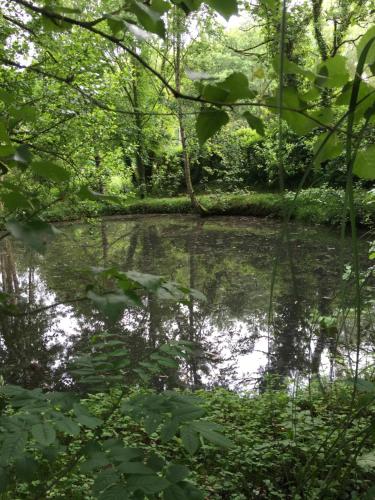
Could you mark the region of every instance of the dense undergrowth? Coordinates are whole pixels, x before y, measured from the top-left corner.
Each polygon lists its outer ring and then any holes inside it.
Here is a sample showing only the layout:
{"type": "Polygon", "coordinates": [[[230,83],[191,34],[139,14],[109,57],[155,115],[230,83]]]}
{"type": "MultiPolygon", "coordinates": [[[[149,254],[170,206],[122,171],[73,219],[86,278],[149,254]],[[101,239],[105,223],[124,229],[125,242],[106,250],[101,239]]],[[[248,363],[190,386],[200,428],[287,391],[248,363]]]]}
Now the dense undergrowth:
{"type": "MultiPolygon", "coordinates": [[[[295,192],[287,192],[284,198],[278,193],[256,192],[247,192],[203,195],[198,198],[210,215],[235,215],[282,218],[285,211],[294,219],[303,222],[316,224],[339,225],[343,219],[345,194],[343,190],[338,190],[331,188],[312,188],[301,191],[296,197],[295,192]]],[[[118,202],[107,202],[103,204],[79,201],[65,205],[56,206],[50,209],[47,215],[49,219],[57,221],[69,219],[77,219],[87,216],[149,214],[184,214],[193,212],[190,201],[186,196],[166,198],[147,198],[142,200],[134,198],[120,198],[118,202]]],[[[357,190],[355,194],[355,200],[358,224],[365,227],[371,227],[375,221],[375,196],[373,192],[357,190]]]]}
{"type": "MultiPolygon", "coordinates": [[[[373,483],[375,479],[373,450],[375,445],[374,424],[375,411],[373,386],[368,384],[359,395],[353,411],[350,386],[340,382],[326,387],[323,391],[313,384],[309,389],[302,389],[293,394],[286,388],[267,391],[261,394],[252,393],[241,395],[222,389],[195,392],[206,411],[205,419],[221,425],[223,434],[231,439],[233,446],[228,449],[221,449],[201,437],[198,453],[190,455],[184,448],[178,435],[165,442],[159,429],[154,432],[146,432],[144,427],[118,412],[114,413],[105,426],[103,434],[107,439],[114,438],[122,440],[125,447],[131,446],[146,453],[155,453],[153,461],[167,464],[172,462],[184,470],[189,469],[187,479],[203,493],[203,498],[214,500],[225,499],[238,500],[263,499],[348,499],[370,499],[374,493],[373,483]]],[[[47,498],[61,498],[68,491],[74,492],[72,498],[79,500],[95,498],[90,493],[96,477],[100,477],[106,469],[102,456],[89,472],[90,467],[79,466],[66,473],[50,491],[47,498]]],[[[99,394],[88,398],[88,405],[99,418],[105,413],[116,395],[99,394]]],[[[28,488],[19,484],[10,498],[28,498],[28,488]]],[[[69,448],[79,447],[83,439],[81,434],[69,448]]],[[[67,464],[63,456],[54,466],[60,468],[67,464]]],[[[139,389],[134,389],[130,394],[139,395],[139,389]]]]}

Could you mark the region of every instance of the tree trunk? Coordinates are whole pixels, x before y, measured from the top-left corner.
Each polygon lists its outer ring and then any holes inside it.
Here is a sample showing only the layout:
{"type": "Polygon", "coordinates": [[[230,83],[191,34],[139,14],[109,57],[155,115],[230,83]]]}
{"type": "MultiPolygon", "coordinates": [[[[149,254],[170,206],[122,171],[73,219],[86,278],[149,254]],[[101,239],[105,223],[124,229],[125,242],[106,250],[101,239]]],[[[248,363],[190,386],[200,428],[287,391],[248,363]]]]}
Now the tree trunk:
{"type": "Polygon", "coordinates": [[[137,146],[135,154],[136,158],[136,165],[139,185],[140,189],[140,196],[142,200],[147,196],[146,175],[145,166],[143,156],[143,135],[142,131],[143,127],[142,118],[139,107],[139,95],[138,91],[139,69],[135,65],[134,69],[135,73],[135,79],[132,86],[133,94],[134,116],[136,130],[137,142],[137,146]]]}
{"type": "MultiPolygon", "coordinates": [[[[202,215],[207,215],[208,211],[200,203],[195,194],[191,178],[191,174],[190,161],[184,124],[183,114],[181,102],[177,101],[177,111],[179,126],[179,132],[182,149],[184,168],[184,173],[187,191],[194,211],[202,215]]],[[[179,93],[181,90],[181,79],[182,69],[181,65],[182,39],[183,24],[184,22],[183,15],[175,8],[176,33],[175,44],[175,88],[179,93]]]]}
{"type": "Polygon", "coordinates": [[[102,194],[104,193],[104,187],[103,180],[100,174],[101,164],[101,158],[99,154],[100,153],[96,153],[94,158],[97,174],[99,175],[98,192],[102,194]]]}

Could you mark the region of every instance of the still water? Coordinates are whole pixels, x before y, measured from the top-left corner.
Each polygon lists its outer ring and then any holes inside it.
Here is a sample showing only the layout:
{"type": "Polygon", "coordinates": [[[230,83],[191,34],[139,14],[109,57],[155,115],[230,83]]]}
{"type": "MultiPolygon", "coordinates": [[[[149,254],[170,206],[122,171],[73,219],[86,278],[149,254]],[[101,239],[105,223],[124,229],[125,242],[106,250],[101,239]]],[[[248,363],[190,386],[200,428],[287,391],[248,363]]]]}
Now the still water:
{"type": "MultiPolygon", "coordinates": [[[[43,256],[27,250],[12,240],[4,240],[1,250],[1,285],[4,292],[18,294],[17,302],[25,313],[20,317],[0,316],[0,370],[7,382],[30,386],[61,387],[66,381],[66,364],[96,332],[111,330],[124,336],[133,360],[139,360],[160,344],[172,339],[189,339],[198,345],[193,358],[183,381],[190,386],[223,386],[240,389],[259,385],[267,373],[289,376],[316,374],[335,377],[350,370],[354,358],[350,322],[337,331],[320,323],[318,316],[331,316],[343,302],[350,303],[351,283],[342,288],[342,263],[350,261],[350,240],[341,242],[337,232],[326,228],[291,225],[289,229],[289,244],[279,242],[281,227],[278,222],[246,217],[219,217],[202,219],[191,216],[138,216],[118,219],[106,219],[60,226],[61,234],[51,243],[43,256]],[[207,296],[207,302],[194,301],[190,306],[157,300],[153,295],[144,296],[145,310],[127,310],[121,321],[112,326],[88,301],[72,302],[75,298],[83,296],[91,278],[89,271],[92,266],[116,266],[122,270],[131,270],[160,275],[201,291],[207,296]],[[271,282],[276,257],[277,265],[273,289],[272,313],[273,321],[269,324],[271,282]]],[[[368,359],[373,351],[373,329],[369,320],[360,357],[368,359]]],[[[366,256],[367,246],[362,243],[361,253],[366,256]]]]}

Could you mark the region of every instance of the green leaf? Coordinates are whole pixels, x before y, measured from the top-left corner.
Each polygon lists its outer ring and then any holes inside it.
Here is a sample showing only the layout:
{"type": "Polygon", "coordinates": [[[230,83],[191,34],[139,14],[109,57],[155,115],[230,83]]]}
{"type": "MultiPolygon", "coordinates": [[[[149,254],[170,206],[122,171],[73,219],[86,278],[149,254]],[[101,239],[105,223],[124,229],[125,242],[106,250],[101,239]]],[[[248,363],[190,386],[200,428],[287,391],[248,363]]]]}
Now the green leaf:
{"type": "Polygon", "coordinates": [[[216,103],[225,103],[228,101],[229,91],[217,85],[208,84],[203,86],[202,85],[201,95],[205,100],[216,103]]]}
{"type": "Polygon", "coordinates": [[[162,491],[170,486],[170,482],[165,479],[160,477],[156,475],[142,476],[137,476],[135,475],[128,478],[127,483],[128,487],[133,490],[139,490],[143,491],[147,495],[152,495],[158,493],[162,491]]]}
{"type": "Polygon", "coordinates": [[[265,131],[263,121],[259,118],[247,111],[247,112],[243,113],[243,116],[247,121],[250,127],[251,128],[257,132],[260,136],[264,136],[265,135],[265,131]]]}
{"type": "Polygon", "coordinates": [[[56,433],[54,429],[50,423],[45,422],[45,423],[36,424],[31,427],[31,433],[35,440],[43,446],[48,446],[54,443],[56,439],[56,433]]]}
{"type": "Polygon", "coordinates": [[[67,181],[70,177],[70,173],[66,170],[50,161],[46,160],[39,161],[31,163],[31,168],[35,174],[47,179],[57,182],[67,181]]]}
{"type": "Polygon", "coordinates": [[[315,128],[319,126],[319,125],[308,117],[299,113],[294,112],[284,111],[283,116],[286,120],[289,126],[296,134],[301,135],[305,135],[312,131],[315,128]]]}
{"type": "Polygon", "coordinates": [[[14,93],[6,91],[7,90],[0,89],[0,99],[3,103],[7,105],[11,104],[16,101],[16,96],[14,93]]]}
{"type": "Polygon", "coordinates": [[[145,273],[141,273],[136,271],[130,271],[126,273],[126,277],[133,281],[137,283],[147,290],[155,292],[161,286],[162,282],[162,277],[145,273]]]}
{"type": "Polygon", "coordinates": [[[234,102],[240,99],[244,99],[248,98],[251,99],[255,97],[256,93],[249,89],[249,82],[247,77],[243,73],[239,72],[235,72],[230,75],[222,82],[220,82],[217,86],[229,92],[225,102],[234,102]]]}
{"type": "MultiPolygon", "coordinates": [[[[374,88],[366,83],[362,81],[360,84],[355,112],[355,123],[366,115],[369,111],[372,111],[375,103],[375,95],[374,88]]],[[[336,104],[340,106],[349,106],[350,101],[353,88],[353,82],[349,82],[344,88],[336,100],[336,104]]]]}
{"type": "Polygon", "coordinates": [[[333,159],[337,157],[343,152],[344,148],[343,144],[338,139],[337,133],[326,132],[320,135],[315,142],[313,150],[315,155],[314,162],[318,165],[323,162],[333,159]]]}
{"type": "Polygon", "coordinates": [[[87,292],[87,297],[95,304],[97,308],[107,316],[110,321],[115,322],[119,320],[122,317],[125,307],[135,307],[139,305],[127,295],[123,293],[109,293],[104,295],[100,295],[91,290],[87,292]]]}
{"type": "Polygon", "coordinates": [[[32,159],[32,155],[29,148],[24,145],[20,145],[17,149],[14,155],[13,159],[17,162],[21,163],[26,164],[30,163],[32,159]]]}
{"type": "Polygon", "coordinates": [[[128,488],[124,485],[118,484],[116,484],[109,487],[109,488],[105,490],[98,496],[98,500],[126,500],[130,498],[130,496],[128,488]]]}
{"type": "Polygon", "coordinates": [[[22,193],[15,191],[7,193],[1,193],[0,198],[7,209],[12,211],[18,209],[27,209],[32,207],[30,202],[22,193]]]}
{"type": "Polygon", "coordinates": [[[15,472],[18,479],[23,482],[27,482],[31,481],[37,477],[38,471],[38,465],[36,461],[30,456],[25,455],[19,459],[15,462],[15,472]]]}
{"type": "Polygon", "coordinates": [[[153,470],[142,463],[138,462],[123,462],[117,467],[120,472],[123,473],[131,475],[148,475],[153,474],[153,470]]]}
{"type": "Polygon", "coordinates": [[[171,368],[178,368],[178,364],[175,360],[166,358],[159,358],[157,362],[160,365],[164,367],[171,368]]]}
{"type": "Polygon", "coordinates": [[[140,369],[134,369],[133,372],[137,373],[137,374],[141,379],[143,382],[148,383],[150,380],[150,375],[147,374],[144,370],[140,369]]]}
{"type": "Polygon", "coordinates": [[[6,464],[13,460],[21,457],[27,442],[28,434],[26,431],[21,430],[17,430],[17,432],[7,434],[5,436],[0,449],[0,457],[3,462],[4,460],[6,464]]]}
{"type": "Polygon", "coordinates": [[[166,489],[163,493],[163,496],[164,500],[189,500],[191,497],[186,493],[182,487],[176,484],[172,484],[171,486],[166,489]]]}
{"type": "Polygon", "coordinates": [[[302,100],[306,102],[316,101],[320,99],[321,97],[321,93],[319,89],[314,86],[312,86],[307,91],[302,94],[301,95],[302,100]]]}
{"type": "Polygon", "coordinates": [[[177,483],[184,480],[190,473],[189,469],[186,466],[182,465],[173,464],[168,467],[168,468],[166,472],[166,478],[172,483],[177,483]]]}
{"type": "Polygon", "coordinates": [[[78,424],[72,419],[61,414],[54,420],[54,424],[55,426],[58,430],[59,431],[72,436],[78,436],[80,432],[80,428],[78,424]]]}
{"type": "Polygon", "coordinates": [[[218,432],[207,430],[203,431],[200,431],[203,437],[207,440],[215,444],[220,447],[225,448],[229,448],[233,447],[233,443],[227,438],[218,432]]]}
{"type": "Polygon", "coordinates": [[[340,55],[335,55],[334,57],[327,59],[324,63],[319,66],[317,74],[317,85],[329,88],[343,87],[348,81],[349,77],[349,73],[346,64],[347,60],[344,56],[340,55]]]}
{"type": "Polygon", "coordinates": [[[158,12],[147,5],[141,2],[136,0],[132,0],[130,5],[130,9],[136,16],[139,22],[143,27],[146,31],[157,34],[162,38],[165,38],[165,28],[164,23],[160,16],[160,12],[158,12]]]}
{"type": "Polygon", "coordinates": [[[162,421],[163,420],[162,415],[158,414],[154,414],[152,413],[148,415],[147,415],[144,421],[144,425],[146,432],[150,435],[154,433],[158,428],[162,421]]]}
{"type": "Polygon", "coordinates": [[[170,9],[170,5],[164,0],[152,0],[151,6],[153,10],[159,13],[159,14],[163,14],[169,11],[170,9]]]}
{"type": "Polygon", "coordinates": [[[164,467],[165,466],[165,462],[163,458],[159,457],[156,453],[152,452],[148,458],[147,461],[147,466],[151,468],[152,470],[156,472],[160,472],[164,467]]]}
{"type": "Polygon", "coordinates": [[[87,408],[82,405],[78,403],[77,403],[73,405],[74,414],[75,413],[76,414],[78,422],[84,426],[85,426],[91,429],[94,429],[101,425],[104,422],[100,419],[90,414],[87,408]]]}
{"type": "MultiPolygon", "coordinates": [[[[296,133],[300,135],[305,135],[318,126],[316,123],[307,116],[301,113],[306,107],[306,103],[299,94],[296,88],[292,86],[283,88],[282,110],[281,113],[282,117],[288,124],[291,129],[296,133]]],[[[267,100],[268,104],[272,107],[272,111],[276,113],[278,112],[279,100],[279,89],[275,96],[267,100]]]]}
{"type": "MultiPolygon", "coordinates": [[[[283,62],[283,71],[285,75],[290,74],[297,75],[295,74],[301,75],[312,81],[317,77],[312,71],[303,69],[295,63],[291,61],[284,57],[283,62]]],[[[274,70],[278,75],[280,72],[280,67],[281,61],[279,55],[276,55],[272,62],[274,70]]]]}
{"type": "Polygon", "coordinates": [[[229,122],[229,116],[225,111],[217,110],[213,108],[208,108],[201,111],[197,119],[196,125],[196,129],[199,141],[201,146],[210,138],[224,126],[229,122]]]}
{"type": "Polygon", "coordinates": [[[195,430],[189,425],[184,425],[181,429],[181,437],[183,445],[188,452],[192,455],[196,454],[195,453],[198,449],[200,443],[199,440],[198,432],[195,430]]]}
{"type": "Polygon", "coordinates": [[[106,17],[106,22],[112,34],[116,36],[118,33],[124,29],[126,23],[124,21],[120,16],[112,15],[108,15],[107,19],[106,17]]]}
{"type": "Polygon", "coordinates": [[[96,453],[90,458],[81,464],[80,468],[82,472],[87,473],[101,468],[106,466],[110,464],[110,463],[105,453],[98,452],[100,453],[96,453]]]}
{"type": "Polygon", "coordinates": [[[356,157],[353,168],[353,173],[359,177],[363,179],[370,180],[375,180],[375,145],[371,145],[365,150],[359,151],[356,157]]]}
{"type": "Polygon", "coordinates": [[[184,422],[194,420],[203,416],[205,413],[204,409],[198,406],[188,405],[183,405],[176,408],[173,412],[173,417],[180,422],[184,422]]]}
{"type": "MultiPolygon", "coordinates": [[[[304,110],[306,107],[306,103],[299,94],[297,89],[293,86],[283,87],[282,94],[282,101],[281,105],[285,108],[291,108],[295,111],[304,110]]],[[[269,104],[273,106],[273,112],[278,114],[278,109],[280,97],[280,90],[278,89],[274,97],[268,99],[269,104]]],[[[287,111],[282,109],[283,116],[287,111]]]]}
{"type": "Polygon", "coordinates": [[[317,109],[311,112],[310,111],[309,117],[310,116],[318,121],[320,123],[314,123],[314,128],[321,125],[330,126],[334,123],[334,118],[335,120],[334,114],[331,108],[327,107],[325,108],[317,109]]]}
{"type": "Polygon", "coordinates": [[[37,117],[37,113],[36,109],[30,106],[26,105],[27,106],[23,106],[19,107],[13,106],[9,109],[9,113],[13,119],[17,121],[32,122],[36,121],[37,117]]]}
{"type": "Polygon", "coordinates": [[[256,92],[251,90],[250,91],[248,78],[242,72],[234,72],[223,81],[216,84],[209,84],[205,85],[201,84],[197,84],[201,95],[205,100],[217,103],[233,103],[240,99],[251,99],[256,96],[256,92]]]}
{"type": "Polygon", "coordinates": [[[237,15],[238,13],[237,0],[206,0],[204,1],[225,18],[228,20],[233,15],[237,15]]]}
{"type": "Polygon", "coordinates": [[[104,447],[110,451],[110,455],[113,460],[117,462],[128,462],[136,458],[140,459],[143,455],[142,450],[134,448],[124,448],[122,441],[114,440],[108,440],[110,441],[105,443],[104,447]]]}
{"type": "Polygon", "coordinates": [[[20,240],[28,246],[40,253],[45,253],[47,243],[58,234],[59,231],[52,225],[43,221],[37,220],[33,221],[27,222],[10,221],[6,223],[6,227],[13,237],[20,240]]]}
{"type": "Polygon", "coordinates": [[[7,157],[11,156],[15,153],[16,149],[11,145],[3,145],[5,146],[0,146],[0,157],[7,157]]]}
{"type": "MultiPolygon", "coordinates": [[[[375,26],[373,26],[362,36],[357,46],[357,53],[358,59],[360,58],[362,53],[368,44],[373,40],[375,40],[375,26]]],[[[366,57],[366,61],[369,65],[373,65],[375,62],[375,41],[373,41],[371,46],[366,57]]]]}
{"type": "Polygon", "coordinates": [[[163,426],[160,432],[160,437],[162,442],[164,443],[170,441],[176,434],[178,430],[179,425],[179,421],[175,419],[171,419],[170,421],[163,426]]]}
{"type": "Polygon", "coordinates": [[[191,297],[199,301],[206,302],[207,302],[207,297],[201,292],[193,288],[189,288],[188,291],[191,297]]]}
{"type": "Polygon", "coordinates": [[[103,491],[115,484],[118,483],[121,479],[120,475],[112,468],[108,468],[98,473],[95,478],[93,488],[93,493],[97,496],[103,491]]]}

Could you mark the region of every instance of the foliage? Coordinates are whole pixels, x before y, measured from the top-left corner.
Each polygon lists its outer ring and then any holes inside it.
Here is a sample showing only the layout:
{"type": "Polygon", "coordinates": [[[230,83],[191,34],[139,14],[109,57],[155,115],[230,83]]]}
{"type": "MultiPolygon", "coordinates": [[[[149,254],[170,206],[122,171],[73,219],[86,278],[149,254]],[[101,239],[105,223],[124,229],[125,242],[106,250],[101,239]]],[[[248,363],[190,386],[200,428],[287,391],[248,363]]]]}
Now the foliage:
{"type": "MultiPolygon", "coordinates": [[[[307,3],[288,6],[287,1],[238,2],[234,0],[175,0],[79,2],[11,0],[1,7],[0,167],[2,180],[0,188],[1,214],[5,231],[0,239],[13,237],[41,255],[59,230],[46,220],[51,207],[80,199],[95,214],[99,202],[109,210],[124,203],[124,197],[108,192],[114,177],[144,198],[150,188],[161,189],[167,176],[177,174],[166,186],[166,192],[176,192],[180,183],[179,169],[183,163],[187,188],[194,208],[207,215],[216,209],[201,207],[192,187],[190,156],[201,179],[218,180],[228,188],[280,183],[281,194],[221,197],[215,213],[251,212],[334,223],[349,221],[353,240],[353,256],[349,277],[353,279],[355,291],[352,310],[356,343],[356,359],[351,391],[344,385],[326,399],[319,394],[306,402],[306,393],[291,399],[285,391],[268,391],[256,400],[224,394],[223,407],[229,399],[230,423],[221,416],[237,443],[236,455],[231,455],[232,444],[213,421],[202,419],[204,412],[190,395],[164,390],[162,372],[178,368],[177,360],[191,354],[188,344],[163,346],[130,373],[126,350],[119,339],[94,337],[92,350],[77,359],[71,371],[74,392],[67,394],[3,385],[2,392],[0,487],[8,497],[44,498],[55,494],[61,480],[78,471],[92,483],[92,495],[97,498],[204,498],[188,478],[189,469],[158,456],[149,444],[141,451],[125,444],[114,428],[107,434],[112,419],[128,417],[162,444],[178,441],[178,449],[194,456],[201,444],[206,463],[215,471],[209,443],[227,448],[223,484],[240,497],[352,498],[366,492],[369,482],[361,470],[373,470],[373,384],[360,378],[363,291],[357,242],[357,222],[373,222],[373,193],[355,192],[355,186],[375,179],[373,133],[375,94],[370,81],[375,71],[375,32],[367,15],[371,2],[351,0],[323,10],[323,2],[312,0],[311,8],[301,21],[307,3]],[[258,55],[258,67],[249,63],[250,75],[226,63],[219,68],[196,58],[192,33],[198,31],[199,47],[211,45],[209,34],[222,51],[218,15],[228,20],[241,8],[257,21],[255,46],[246,49],[240,36],[232,49],[236,54],[253,56],[252,49],[267,46],[267,53],[258,55]],[[181,142],[183,162],[170,157],[171,148],[160,148],[162,140],[181,142]],[[314,188],[300,192],[305,183],[328,183],[335,173],[334,186],[346,185],[346,190],[314,188]],[[228,457],[244,474],[244,480],[232,479],[228,457]],[[354,41],[346,36],[360,27],[355,52],[343,48],[354,41]],[[136,394],[124,388],[131,375],[139,377],[136,394]],[[244,126],[260,141],[238,140],[244,126]],[[159,392],[140,391],[142,384],[158,387],[159,392]],[[230,172],[217,176],[216,166],[223,166],[230,172]],[[285,191],[285,187],[296,187],[298,196],[285,191]],[[246,423],[236,420],[244,408],[246,423]],[[182,74],[182,61],[193,69],[182,74]],[[215,144],[231,130],[230,138],[215,144]],[[323,29],[324,14],[331,22],[323,29]]],[[[199,292],[154,275],[103,267],[94,270],[81,301],[89,301],[113,324],[120,322],[126,307],[143,307],[144,293],[190,305],[192,298],[203,299],[199,292]]],[[[0,294],[1,314],[11,317],[22,315],[10,293],[0,294]]],[[[223,490],[209,474],[207,487],[223,497],[223,490]]],[[[153,202],[128,205],[127,210],[152,210],[153,202]]],[[[186,205],[168,199],[167,210],[186,209],[186,205]]],[[[215,207],[215,197],[207,200],[215,207]]]]}
{"type": "MultiPolygon", "coordinates": [[[[117,497],[128,498],[148,497],[157,499],[161,491],[166,499],[177,493],[180,498],[202,498],[198,490],[186,478],[190,472],[186,467],[168,462],[157,456],[157,448],[139,449],[132,443],[128,447],[122,434],[110,426],[118,420],[124,418],[142,425],[148,435],[158,434],[163,444],[180,434],[183,447],[192,455],[198,450],[200,436],[218,446],[231,447],[231,442],[221,434],[221,427],[201,419],[205,413],[196,397],[166,391],[156,394],[138,392],[134,394],[123,386],[128,377],[127,371],[129,362],[123,340],[106,334],[92,338],[92,352],[80,356],[72,363],[71,374],[78,386],[99,396],[87,396],[74,392],[67,393],[49,392],[43,393],[42,389],[27,390],[16,386],[4,385],[1,390],[2,397],[1,468],[1,489],[11,498],[18,494],[24,494],[29,498],[54,497],[63,483],[70,480],[78,473],[92,488],[92,497],[101,499],[117,497]]],[[[145,383],[163,376],[163,371],[178,368],[178,362],[191,352],[188,343],[162,346],[137,368],[133,370],[145,383]]]]}
{"type": "MultiPolygon", "coordinates": [[[[37,208],[37,196],[30,198],[30,191],[39,191],[39,198],[52,203],[50,183],[61,180],[61,170],[81,172],[70,181],[77,189],[87,181],[93,191],[111,190],[111,177],[118,176],[142,194],[145,189],[156,194],[175,194],[181,190],[182,168],[176,148],[178,130],[176,104],[170,100],[170,94],[179,96],[167,81],[171,55],[170,45],[175,43],[175,5],[179,6],[193,21],[184,23],[186,31],[197,22],[197,36],[190,42],[183,41],[185,75],[181,75],[181,95],[189,95],[193,112],[184,104],[181,110],[188,135],[188,148],[196,166],[195,184],[218,181],[223,189],[275,186],[277,182],[278,158],[275,154],[274,141],[278,126],[277,111],[278,104],[277,73],[280,68],[278,52],[279,27],[277,23],[279,3],[250,5],[247,1],[239,5],[245,27],[253,22],[251,29],[225,28],[201,2],[157,2],[144,8],[140,2],[132,2],[124,11],[109,15],[112,5],[91,6],[89,1],[72,11],[56,6],[55,16],[66,16],[59,29],[53,29],[54,12],[26,2],[20,6],[31,17],[25,25],[15,7],[19,2],[12,0],[3,20],[5,43],[1,60],[5,91],[2,95],[4,106],[10,106],[0,125],[3,158],[22,170],[26,191],[15,190],[11,185],[2,195],[5,204],[10,208],[17,198],[25,210],[31,203],[37,208]],[[264,139],[248,147],[239,141],[236,131],[244,127],[258,133],[264,139]],[[50,161],[54,159],[54,170],[37,166],[45,153],[50,161]],[[85,24],[85,14],[98,17],[92,26],[85,24]],[[42,170],[46,183],[35,184],[42,170]],[[133,46],[139,47],[139,57],[134,59],[133,46]],[[32,152],[35,156],[33,166],[27,169],[32,152]],[[100,37],[93,38],[92,29],[99,29],[100,37]],[[121,44],[130,49],[120,55],[121,44]],[[35,64],[22,64],[27,59],[34,60],[35,64]],[[201,145],[209,138],[208,150],[201,145]],[[215,132],[222,128],[224,132],[216,137],[215,132]],[[32,104],[28,104],[28,95],[32,95],[32,104]],[[156,52],[150,49],[151,38],[156,52]],[[59,56],[62,51],[71,57],[59,56]],[[56,73],[57,59],[61,65],[56,73]]],[[[326,183],[343,186],[345,182],[341,159],[336,158],[344,143],[340,117],[349,103],[354,59],[350,36],[358,31],[353,15],[356,10],[357,21],[366,21],[367,0],[356,7],[354,0],[332,10],[307,4],[291,6],[287,17],[288,33],[285,47],[283,105],[289,108],[281,113],[284,120],[283,159],[287,187],[295,189],[308,169],[307,184],[326,183]],[[328,129],[338,145],[324,153],[331,141],[324,145],[311,170],[315,145],[328,129]],[[337,31],[321,30],[325,17],[335,19],[337,31]],[[319,56],[314,58],[308,50],[311,44],[317,44],[319,56]],[[313,37],[300,27],[309,23],[314,29],[313,37]]],[[[373,136],[371,86],[361,83],[355,121],[356,133],[360,133],[362,121],[368,119],[363,133],[370,144],[373,136]]],[[[208,6],[227,18],[239,10],[234,0],[224,10],[220,2],[209,2],[208,6]]],[[[371,169],[357,164],[353,170],[366,179],[371,178],[371,169]]],[[[371,29],[358,47],[358,56],[364,52],[366,40],[371,42],[371,29]]],[[[370,158],[371,150],[359,152],[359,160],[370,158]]],[[[371,69],[371,46],[365,64],[371,69]]]]}
{"type": "MultiPolygon", "coordinates": [[[[104,466],[105,460],[118,454],[117,467],[124,472],[148,467],[166,472],[163,477],[179,479],[187,475],[191,484],[198,484],[211,499],[230,498],[238,499],[307,497],[312,498],[362,498],[366,493],[370,495],[375,472],[371,454],[374,446],[373,433],[368,435],[364,445],[361,441],[364,431],[372,429],[374,406],[372,383],[364,380],[361,395],[356,404],[360,410],[347,429],[346,424],[351,404],[351,387],[347,383],[323,384],[323,388],[314,380],[309,388],[301,387],[294,396],[285,388],[269,390],[262,394],[256,393],[237,394],[227,390],[199,391],[194,394],[183,392],[176,395],[183,401],[198,400],[202,411],[206,411],[206,417],[198,427],[206,434],[198,441],[200,448],[193,456],[189,452],[192,441],[184,438],[188,449],[184,451],[179,436],[168,438],[169,427],[164,427],[159,433],[120,411],[114,413],[104,426],[105,453],[81,463],[81,467],[65,475],[55,486],[53,496],[73,488],[82,499],[92,485],[95,472],[104,466]],[[219,423],[223,434],[231,437],[232,445],[229,449],[218,449],[209,438],[215,427],[212,421],[219,423]],[[338,479],[349,462],[351,467],[343,483],[338,479]],[[359,445],[362,451],[359,457],[354,456],[359,445]],[[115,443],[111,437],[115,435],[122,437],[115,443]],[[145,457],[145,465],[140,465],[140,457],[145,457]],[[134,453],[130,455],[129,444],[134,453]],[[179,464],[168,466],[172,462],[179,464]]],[[[95,415],[101,415],[111,406],[113,396],[100,394],[90,397],[87,403],[95,415]]],[[[130,391],[127,401],[130,405],[156,394],[148,391],[130,391]]],[[[95,479],[94,485],[107,484],[106,479],[114,480],[105,469],[95,479]]],[[[184,498],[177,487],[174,498],[184,498]]],[[[66,451],[62,456],[63,464],[67,461],[66,451]]],[[[71,447],[81,439],[73,438],[71,447]]]]}

